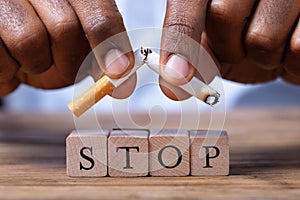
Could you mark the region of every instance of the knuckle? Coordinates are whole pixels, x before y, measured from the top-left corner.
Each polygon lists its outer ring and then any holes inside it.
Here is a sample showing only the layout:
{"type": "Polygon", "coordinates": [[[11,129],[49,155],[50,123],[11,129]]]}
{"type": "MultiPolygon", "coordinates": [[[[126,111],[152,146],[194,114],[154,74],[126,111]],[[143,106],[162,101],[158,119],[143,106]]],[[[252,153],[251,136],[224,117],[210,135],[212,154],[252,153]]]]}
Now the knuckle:
{"type": "Polygon", "coordinates": [[[205,25],[204,20],[206,5],[202,5],[203,2],[198,0],[188,1],[181,1],[183,0],[175,1],[170,1],[172,0],[168,1],[168,2],[166,14],[164,22],[164,26],[168,31],[173,32],[177,32],[192,37],[193,39],[200,40],[200,36],[203,30],[205,25]]]}
{"type": "Polygon", "coordinates": [[[122,27],[122,20],[121,15],[117,14],[116,15],[110,16],[107,15],[103,16],[95,16],[91,17],[88,21],[87,27],[85,28],[85,32],[88,38],[99,38],[99,36],[103,37],[108,36],[111,34],[115,33],[118,28],[121,27],[122,27]]]}
{"type": "Polygon", "coordinates": [[[234,15],[231,9],[228,8],[227,4],[223,1],[218,1],[218,3],[213,3],[213,1],[208,9],[208,11],[207,16],[209,21],[216,21],[226,23],[236,23],[238,18],[233,16],[234,15]]]}
{"type": "Polygon", "coordinates": [[[204,24],[201,23],[201,19],[197,16],[198,17],[192,16],[188,16],[190,15],[184,12],[177,12],[175,13],[170,13],[166,20],[164,25],[168,30],[183,33],[190,36],[194,34],[199,34],[200,36],[200,31],[201,33],[204,27],[204,24]]]}
{"type": "Polygon", "coordinates": [[[186,20],[176,20],[175,22],[175,20],[173,21],[168,24],[166,24],[166,28],[172,32],[174,32],[183,33],[187,35],[191,35],[197,31],[197,27],[191,25],[191,23],[186,20]]]}
{"type": "Polygon", "coordinates": [[[33,33],[31,32],[27,32],[18,36],[14,37],[14,39],[8,47],[11,53],[18,61],[23,71],[30,73],[37,74],[42,72],[46,70],[50,67],[52,62],[51,60],[48,39],[45,30],[41,29],[33,33]]]}
{"type": "Polygon", "coordinates": [[[27,32],[14,38],[12,52],[13,50],[14,54],[21,55],[23,55],[25,51],[26,53],[30,52],[34,49],[39,49],[43,47],[44,43],[45,42],[41,39],[44,37],[44,32],[42,31],[37,31],[33,33],[31,33],[27,32]]]}
{"type": "Polygon", "coordinates": [[[80,24],[78,20],[63,20],[56,23],[54,24],[56,25],[51,26],[51,30],[50,28],[49,32],[53,38],[58,39],[59,39],[63,38],[66,34],[76,32],[80,29],[80,24]]]}
{"type": "Polygon", "coordinates": [[[278,44],[277,40],[270,37],[266,35],[257,33],[248,33],[246,36],[246,46],[249,48],[262,51],[265,52],[271,52],[279,48],[280,44],[278,44]]]}
{"type": "Polygon", "coordinates": [[[251,13],[252,8],[254,0],[245,1],[239,2],[241,1],[229,1],[219,0],[215,0],[211,2],[209,6],[208,5],[207,14],[208,21],[207,25],[209,25],[211,21],[212,22],[224,23],[225,24],[230,26],[243,25],[247,22],[251,13]],[[239,10],[236,13],[235,10],[239,10]]]}

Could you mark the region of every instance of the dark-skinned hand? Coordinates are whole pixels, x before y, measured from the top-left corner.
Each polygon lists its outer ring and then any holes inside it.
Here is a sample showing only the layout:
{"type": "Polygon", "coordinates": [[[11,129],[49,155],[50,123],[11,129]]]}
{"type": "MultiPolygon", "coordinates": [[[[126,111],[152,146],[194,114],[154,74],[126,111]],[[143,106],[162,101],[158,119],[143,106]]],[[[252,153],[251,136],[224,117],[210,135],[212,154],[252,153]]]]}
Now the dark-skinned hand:
{"type": "MultiPolygon", "coordinates": [[[[194,76],[205,79],[192,64],[193,56],[181,35],[185,35],[202,44],[213,56],[223,77],[230,80],[245,83],[257,83],[269,81],[280,77],[289,82],[300,85],[300,37],[299,6],[297,0],[249,0],[245,1],[237,0],[167,0],[167,10],[164,22],[164,30],[162,40],[161,64],[163,65],[161,72],[162,76],[161,80],[163,92],[172,99],[180,100],[190,97],[175,86],[186,83],[194,76]]],[[[38,88],[51,89],[64,87],[74,83],[79,67],[89,52],[99,44],[112,36],[125,31],[122,18],[113,0],[0,0],[0,96],[4,96],[15,90],[21,82],[38,88]]],[[[112,78],[118,78],[125,74],[132,68],[134,60],[128,37],[126,35],[116,41],[109,41],[96,59],[100,65],[97,79],[104,73],[112,78]]],[[[131,94],[135,86],[136,76],[134,76],[114,91],[113,97],[124,98],[131,94]]]]}

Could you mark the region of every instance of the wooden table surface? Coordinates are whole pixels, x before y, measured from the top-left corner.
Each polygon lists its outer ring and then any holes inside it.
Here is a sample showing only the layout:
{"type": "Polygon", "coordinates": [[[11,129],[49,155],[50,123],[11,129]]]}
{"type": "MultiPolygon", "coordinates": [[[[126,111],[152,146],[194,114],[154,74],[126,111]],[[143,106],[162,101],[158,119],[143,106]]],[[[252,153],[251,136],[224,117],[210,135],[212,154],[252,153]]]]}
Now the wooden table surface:
{"type": "Polygon", "coordinates": [[[277,108],[266,110],[256,109],[248,110],[238,110],[227,113],[225,128],[229,132],[231,164],[230,176],[204,177],[174,177],[110,178],[70,178],[66,176],[65,155],[65,139],[70,130],[74,128],[74,123],[72,117],[65,113],[56,114],[22,113],[0,113],[0,199],[126,199],[224,199],[300,199],[300,108],[286,109],[277,108]]]}

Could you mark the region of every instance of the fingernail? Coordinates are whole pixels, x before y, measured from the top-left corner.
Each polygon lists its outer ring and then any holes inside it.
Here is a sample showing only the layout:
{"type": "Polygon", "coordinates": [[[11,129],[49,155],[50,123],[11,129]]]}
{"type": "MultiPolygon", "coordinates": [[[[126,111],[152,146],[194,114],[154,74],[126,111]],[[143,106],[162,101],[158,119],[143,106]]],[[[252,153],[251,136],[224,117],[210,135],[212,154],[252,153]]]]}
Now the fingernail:
{"type": "Polygon", "coordinates": [[[108,73],[112,75],[119,75],[125,72],[127,69],[130,63],[128,58],[127,57],[127,56],[117,49],[112,49],[106,54],[105,59],[105,67],[108,73]]]}
{"type": "Polygon", "coordinates": [[[164,69],[165,74],[170,78],[178,80],[182,80],[187,78],[190,74],[191,72],[191,68],[186,60],[181,56],[174,54],[175,55],[171,55],[164,69]]]}

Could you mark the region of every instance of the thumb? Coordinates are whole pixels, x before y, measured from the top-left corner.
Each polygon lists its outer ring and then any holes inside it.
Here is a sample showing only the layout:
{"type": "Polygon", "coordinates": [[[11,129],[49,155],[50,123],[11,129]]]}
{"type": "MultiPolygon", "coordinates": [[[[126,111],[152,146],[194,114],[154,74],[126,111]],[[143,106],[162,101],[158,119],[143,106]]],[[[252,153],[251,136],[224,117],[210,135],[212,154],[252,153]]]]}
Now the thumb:
{"type": "Polygon", "coordinates": [[[188,82],[194,75],[194,66],[197,66],[197,58],[199,55],[201,39],[201,35],[205,27],[206,8],[207,6],[208,0],[192,0],[188,1],[184,0],[168,0],[166,14],[164,22],[164,28],[162,36],[161,47],[160,62],[162,66],[161,69],[161,75],[164,80],[174,85],[180,85],[188,82]]]}

